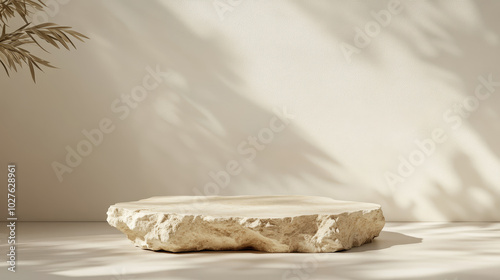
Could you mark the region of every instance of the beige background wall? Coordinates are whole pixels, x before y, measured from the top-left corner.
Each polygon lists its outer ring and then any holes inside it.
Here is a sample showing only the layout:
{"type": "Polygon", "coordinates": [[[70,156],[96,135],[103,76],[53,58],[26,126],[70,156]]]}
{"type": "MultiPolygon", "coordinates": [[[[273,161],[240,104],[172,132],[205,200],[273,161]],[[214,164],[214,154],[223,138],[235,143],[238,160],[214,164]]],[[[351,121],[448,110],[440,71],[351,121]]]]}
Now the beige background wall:
{"type": "MultiPolygon", "coordinates": [[[[480,79],[500,81],[500,29],[498,1],[403,1],[401,6],[387,1],[188,1],[74,0],[49,3],[48,19],[71,26],[92,38],[86,44],[77,43],[78,50],[69,52],[52,50],[50,55],[39,53],[61,69],[38,73],[36,86],[26,70],[8,77],[0,74],[0,151],[2,178],[6,178],[6,164],[16,162],[18,169],[18,218],[31,221],[102,221],[110,204],[160,195],[194,195],[199,193],[226,195],[255,194],[300,194],[330,196],[339,199],[381,203],[388,220],[425,221],[500,221],[500,167],[499,84],[486,83],[480,79]],[[216,186],[210,174],[226,170],[234,171],[227,185],[216,186]],[[67,147],[89,153],[81,159],[70,157],[70,166],[66,161],[67,147]],[[82,130],[93,131],[95,145],[88,146],[82,130]],[[156,76],[149,74],[147,67],[169,74],[156,76]],[[64,172],[60,181],[54,169],[54,162],[64,172]],[[101,140],[94,130],[101,127],[106,131],[101,140]],[[250,136],[256,136],[259,142],[252,147],[250,136]],[[399,183],[394,185],[387,182],[387,175],[399,183]]],[[[38,14],[36,19],[43,22],[45,14],[38,14]]],[[[3,186],[0,193],[7,197],[3,186]]]]}

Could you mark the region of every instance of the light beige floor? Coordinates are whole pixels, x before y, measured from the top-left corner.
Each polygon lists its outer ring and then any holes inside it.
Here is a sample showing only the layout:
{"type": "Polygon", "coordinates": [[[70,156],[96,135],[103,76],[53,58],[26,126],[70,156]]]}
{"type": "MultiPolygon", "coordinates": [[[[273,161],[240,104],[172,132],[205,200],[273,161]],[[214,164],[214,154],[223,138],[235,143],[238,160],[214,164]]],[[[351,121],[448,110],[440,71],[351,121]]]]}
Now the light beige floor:
{"type": "Polygon", "coordinates": [[[203,252],[175,254],[163,252],[144,251],[136,248],[119,232],[104,222],[26,222],[18,224],[17,234],[18,242],[18,260],[16,273],[8,272],[6,263],[7,233],[5,222],[1,226],[2,262],[0,262],[0,279],[122,279],[258,279],[292,279],[296,280],[315,279],[438,279],[442,280],[467,279],[500,279],[500,223],[388,223],[379,237],[372,243],[344,252],[325,254],[273,254],[250,251],[228,252],[203,252]]]}

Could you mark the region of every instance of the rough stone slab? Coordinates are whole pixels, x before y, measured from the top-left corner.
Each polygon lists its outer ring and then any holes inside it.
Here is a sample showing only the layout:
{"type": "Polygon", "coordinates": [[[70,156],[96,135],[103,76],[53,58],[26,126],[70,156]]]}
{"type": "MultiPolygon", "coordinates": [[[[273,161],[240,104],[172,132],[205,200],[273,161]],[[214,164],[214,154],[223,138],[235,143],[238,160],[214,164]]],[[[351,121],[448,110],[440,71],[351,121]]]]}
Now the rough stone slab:
{"type": "Polygon", "coordinates": [[[175,252],[209,250],[230,250],[253,249],[266,252],[332,252],[349,249],[372,241],[380,232],[385,224],[385,220],[380,205],[375,204],[334,200],[326,197],[302,196],[165,196],[112,205],[108,210],[107,222],[123,232],[139,248],[175,252]]]}

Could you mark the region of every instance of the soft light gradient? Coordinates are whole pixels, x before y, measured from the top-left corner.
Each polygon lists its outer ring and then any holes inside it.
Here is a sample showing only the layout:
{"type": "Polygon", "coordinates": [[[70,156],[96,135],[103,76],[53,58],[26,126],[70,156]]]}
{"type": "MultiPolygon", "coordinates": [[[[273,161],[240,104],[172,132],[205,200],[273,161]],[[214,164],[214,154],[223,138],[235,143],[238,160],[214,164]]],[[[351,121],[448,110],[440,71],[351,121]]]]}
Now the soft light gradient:
{"type": "MultiPolygon", "coordinates": [[[[17,163],[18,218],[24,221],[104,221],[107,207],[113,203],[167,195],[197,195],[212,179],[208,173],[225,170],[229,161],[243,162],[241,173],[232,177],[227,187],[219,188],[218,195],[315,195],[381,204],[388,221],[500,221],[500,129],[499,125],[500,87],[460,124],[446,122],[442,115],[475,92],[480,76],[500,81],[500,42],[499,1],[402,1],[403,8],[360,53],[353,54],[349,63],[340,48],[342,43],[354,44],[355,29],[364,27],[373,18],[370,12],[387,9],[388,1],[243,1],[220,19],[211,1],[181,1],[85,0],[65,3],[51,21],[72,27],[92,38],[87,43],[77,43],[78,50],[69,52],[53,50],[50,54],[39,53],[60,68],[38,73],[36,86],[26,70],[10,77],[0,74],[0,114],[2,175],[5,179],[7,163],[17,163]],[[51,165],[55,161],[64,163],[68,145],[74,148],[84,137],[80,131],[98,128],[102,118],[110,118],[116,127],[71,173],[66,173],[60,183],[51,165]],[[443,130],[448,138],[403,182],[391,188],[385,180],[386,172],[397,172],[401,156],[406,158],[417,148],[415,141],[430,138],[436,128],[443,130]],[[122,120],[110,109],[113,101],[142,83],[148,66],[170,72],[169,78],[158,86],[122,120]],[[251,162],[237,150],[240,143],[268,126],[276,111],[284,108],[295,117],[251,162]]],[[[6,198],[6,188],[1,188],[0,194],[6,198]]],[[[66,277],[76,272],[68,268],[66,277]]],[[[87,275],[101,271],[87,271],[87,275]]]]}

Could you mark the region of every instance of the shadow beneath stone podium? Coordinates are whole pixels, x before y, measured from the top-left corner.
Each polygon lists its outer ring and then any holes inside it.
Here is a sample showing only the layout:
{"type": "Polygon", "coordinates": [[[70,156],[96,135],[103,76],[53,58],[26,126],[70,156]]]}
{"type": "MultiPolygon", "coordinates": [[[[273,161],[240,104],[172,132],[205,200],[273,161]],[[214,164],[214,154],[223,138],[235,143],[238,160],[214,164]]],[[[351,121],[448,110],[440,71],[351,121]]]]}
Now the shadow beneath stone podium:
{"type": "Polygon", "coordinates": [[[388,231],[382,231],[378,237],[377,237],[370,243],[341,252],[344,253],[348,253],[363,252],[375,250],[381,250],[393,247],[394,246],[414,244],[422,243],[423,238],[420,238],[411,236],[396,232],[388,231]]]}
{"type": "MultiPolygon", "coordinates": [[[[411,236],[396,232],[388,231],[382,231],[379,236],[374,239],[371,243],[364,244],[358,247],[355,247],[348,250],[338,251],[333,253],[348,253],[363,252],[377,250],[381,250],[401,245],[417,244],[422,242],[423,238],[420,238],[411,236]]],[[[253,254],[276,254],[274,253],[258,251],[252,248],[246,248],[241,250],[211,250],[193,251],[177,252],[163,251],[165,250],[153,251],[154,252],[160,253],[181,254],[222,254],[244,253],[253,254]]],[[[306,253],[287,253],[290,254],[308,254],[306,253]]]]}

